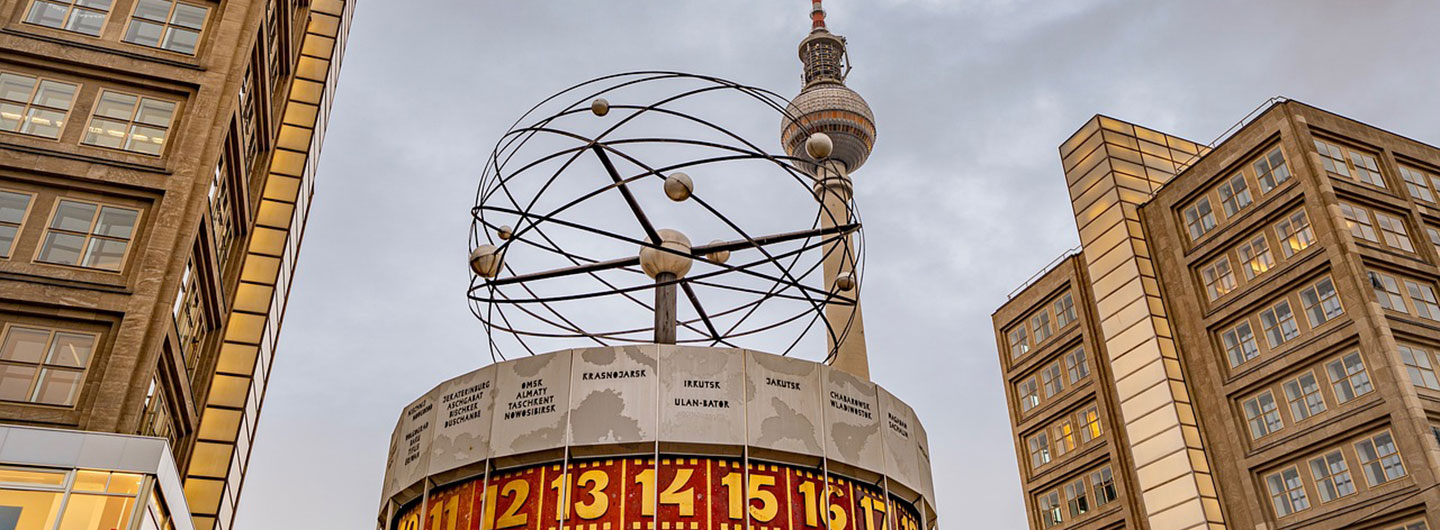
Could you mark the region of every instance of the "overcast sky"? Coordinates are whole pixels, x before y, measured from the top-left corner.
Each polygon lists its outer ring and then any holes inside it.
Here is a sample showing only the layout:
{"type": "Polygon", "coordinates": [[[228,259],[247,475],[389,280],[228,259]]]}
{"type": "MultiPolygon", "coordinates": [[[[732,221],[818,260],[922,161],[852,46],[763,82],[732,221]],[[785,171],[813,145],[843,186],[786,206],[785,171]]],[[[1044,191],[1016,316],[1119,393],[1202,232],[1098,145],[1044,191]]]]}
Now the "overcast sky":
{"type": "MultiPolygon", "coordinates": [[[[1094,114],[1103,113],[1206,144],[1271,96],[1284,95],[1432,144],[1440,144],[1439,4],[1432,0],[1386,1],[829,0],[830,28],[849,39],[854,69],[848,84],[866,98],[876,112],[880,141],[856,182],[869,247],[864,294],[873,378],[913,405],[930,434],[942,526],[1021,530],[1025,517],[989,315],[1013,288],[1078,241],[1057,155],[1058,144],[1094,114]]],[[[239,529],[373,528],[389,435],[403,406],[445,379],[489,363],[482,328],[465,306],[468,215],[485,155],[519,114],[548,93],[596,75],[639,69],[674,69],[711,74],[791,94],[799,90],[796,44],[807,32],[808,0],[645,1],[641,0],[359,0],[321,163],[318,185],[237,522],[239,529]]],[[[778,151],[773,129],[755,140],[778,151]]]]}

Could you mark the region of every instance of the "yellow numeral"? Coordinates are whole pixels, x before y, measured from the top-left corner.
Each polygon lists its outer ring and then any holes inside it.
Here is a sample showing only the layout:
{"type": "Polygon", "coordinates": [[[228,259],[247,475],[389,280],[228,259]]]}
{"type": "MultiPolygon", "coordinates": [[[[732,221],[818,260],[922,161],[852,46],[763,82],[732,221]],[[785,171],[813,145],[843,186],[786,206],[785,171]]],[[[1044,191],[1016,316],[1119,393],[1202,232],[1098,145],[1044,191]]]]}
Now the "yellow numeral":
{"type": "MultiPolygon", "coordinates": [[[[778,513],[778,500],[773,493],[761,490],[763,487],[776,485],[776,477],[751,475],[749,486],[749,500],[760,500],[761,507],[750,506],[750,515],[760,522],[767,523],[774,519],[778,513]]],[[[743,519],[745,502],[740,494],[743,477],[741,473],[733,472],[722,478],[722,485],[729,490],[729,516],[732,520],[743,519]]]]}
{"type": "Polygon", "coordinates": [[[485,528],[503,529],[526,525],[528,521],[528,514],[518,514],[519,511],[528,497],[530,488],[529,483],[523,479],[516,479],[507,483],[499,490],[487,488],[485,511],[485,519],[488,523],[485,528]],[[495,516],[499,496],[508,497],[512,496],[516,498],[496,521],[495,516]]]}
{"type": "MultiPolygon", "coordinates": [[[[694,474],[694,470],[688,469],[679,469],[675,477],[666,489],[659,494],[659,503],[666,505],[674,505],[679,507],[680,515],[687,517],[695,515],[695,499],[693,488],[682,488],[689,483],[694,474]]],[[[647,469],[636,475],[636,483],[642,487],[642,516],[652,516],[656,515],[655,474],[655,469],[647,469]]]]}

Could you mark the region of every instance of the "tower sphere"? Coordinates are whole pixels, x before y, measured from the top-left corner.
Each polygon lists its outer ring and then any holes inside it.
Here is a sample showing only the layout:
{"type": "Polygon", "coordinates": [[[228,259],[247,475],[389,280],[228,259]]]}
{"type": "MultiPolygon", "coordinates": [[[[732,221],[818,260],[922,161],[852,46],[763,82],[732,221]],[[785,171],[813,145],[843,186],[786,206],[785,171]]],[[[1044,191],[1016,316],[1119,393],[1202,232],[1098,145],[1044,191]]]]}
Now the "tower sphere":
{"type": "Polygon", "coordinates": [[[820,82],[808,86],[791,102],[787,109],[788,116],[782,119],[781,130],[782,144],[790,156],[811,159],[803,146],[813,133],[824,133],[830,137],[834,145],[830,158],[845,163],[847,171],[855,171],[863,165],[872,150],[876,135],[873,113],[868,104],[859,94],[840,83],[820,82]]]}
{"type": "Polygon", "coordinates": [[[503,261],[503,255],[499,248],[489,244],[482,244],[472,251],[469,258],[469,263],[473,271],[478,275],[485,278],[493,278],[499,274],[503,261]]]}
{"type": "Polygon", "coordinates": [[[641,249],[639,256],[642,269],[650,278],[655,278],[662,273],[669,273],[674,275],[678,278],[683,277],[688,273],[694,263],[688,255],[691,253],[691,243],[687,236],[677,230],[669,229],[661,229],[657,231],[661,241],[659,246],[685,255],[667,252],[648,246],[641,249]]]}

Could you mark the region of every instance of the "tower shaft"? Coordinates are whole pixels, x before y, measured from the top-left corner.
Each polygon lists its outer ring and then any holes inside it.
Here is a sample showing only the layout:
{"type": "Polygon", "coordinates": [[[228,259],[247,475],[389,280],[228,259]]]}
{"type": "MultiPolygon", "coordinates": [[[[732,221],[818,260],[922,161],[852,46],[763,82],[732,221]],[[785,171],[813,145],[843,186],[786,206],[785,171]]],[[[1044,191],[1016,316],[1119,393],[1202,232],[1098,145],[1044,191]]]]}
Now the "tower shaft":
{"type": "MultiPolygon", "coordinates": [[[[852,305],[830,303],[826,305],[825,316],[830,333],[827,337],[827,344],[833,356],[830,360],[831,366],[864,379],[869,380],[869,370],[862,311],[857,291],[852,305]]],[[[815,194],[821,206],[821,229],[829,229],[851,222],[851,201],[853,189],[845,164],[834,161],[814,166],[815,194]]],[[[825,284],[830,290],[840,290],[838,286],[841,278],[855,273],[857,256],[853,233],[847,233],[827,244],[824,249],[823,272],[825,284]]]]}

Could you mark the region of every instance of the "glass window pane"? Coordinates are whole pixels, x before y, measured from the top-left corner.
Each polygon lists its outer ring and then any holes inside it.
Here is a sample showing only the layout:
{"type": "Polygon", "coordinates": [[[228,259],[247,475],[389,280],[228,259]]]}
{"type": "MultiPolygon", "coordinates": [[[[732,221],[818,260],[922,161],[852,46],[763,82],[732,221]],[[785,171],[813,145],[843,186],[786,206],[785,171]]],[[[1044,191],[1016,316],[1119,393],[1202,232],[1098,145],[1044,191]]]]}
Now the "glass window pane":
{"type": "Polygon", "coordinates": [[[5,73],[0,75],[0,99],[21,103],[25,103],[29,101],[36,82],[35,78],[17,75],[15,74],[5,73]]]}
{"type": "Polygon", "coordinates": [[[73,100],[77,86],[48,80],[40,82],[39,89],[31,102],[38,105],[55,108],[69,109],[73,100]]]}
{"type": "Polygon", "coordinates": [[[140,0],[134,14],[135,18],[142,18],[157,21],[162,23],[166,21],[172,6],[172,2],[161,0],[140,0]]]}
{"type": "Polygon", "coordinates": [[[127,123],[100,118],[94,118],[87,129],[84,144],[117,149],[122,148],[125,142],[127,123]]]}
{"type": "Polygon", "coordinates": [[[19,132],[53,139],[59,138],[61,128],[64,124],[65,114],[57,111],[39,108],[31,108],[19,132]]]}
{"type": "Polygon", "coordinates": [[[97,206],[93,204],[62,200],[57,207],[50,228],[85,233],[89,232],[94,218],[97,206]]]}
{"type": "Polygon", "coordinates": [[[104,492],[111,473],[105,471],[85,470],[77,470],[73,488],[74,491],[92,492],[104,492]]]}
{"type": "Polygon", "coordinates": [[[165,37],[160,47],[169,50],[190,55],[194,54],[198,44],[199,36],[199,32],[183,28],[173,27],[167,30],[165,37]]]}
{"type": "Polygon", "coordinates": [[[116,472],[112,473],[107,492],[114,494],[121,494],[138,495],[144,476],[142,475],[128,473],[116,472]]]}
{"type": "Polygon", "coordinates": [[[75,9],[70,13],[70,18],[65,29],[79,33],[92,36],[99,36],[103,27],[106,17],[106,13],[82,9],[75,9]]]}
{"type": "Polygon", "coordinates": [[[127,121],[132,118],[138,99],[136,96],[107,91],[103,93],[101,99],[98,103],[95,112],[96,116],[102,116],[127,121]]]}
{"type": "Polygon", "coordinates": [[[0,400],[25,402],[29,400],[29,393],[37,368],[32,366],[0,364],[0,400]]]}
{"type": "Polygon", "coordinates": [[[155,125],[163,128],[169,126],[175,109],[175,103],[147,98],[143,98],[141,101],[135,121],[151,125],[155,125]]]}
{"type": "Polygon", "coordinates": [[[34,401],[38,403],[69,406],[73,404],[83,378],[83,372],[67,370],[46,368],[42,371],[40,379],[35,391],[34,401]]]}
{"type": "Polygon", "coordinates": [[[93,234],[126,239],[131,237],[138,214],[137,210],[107,206],[102,208],[93,234]]]}
{"type": "Polygon", "coordinates": [[[24,216],[30,202],[31,196],[27,194],[12,192],[0,191],[0,222],[19,224],[23,222],[24,216]]]}
{"type": "Polygon", "coordinates": [[[101,238],[95,238],[91,241],[81,266],[116,271],[120,270],[128,243],[123,241],[105,239],[101,238]]]}
{"type": "Polygon", "coordinates": [[[86,367],[93,352],[94,337],[90,335],[71,333],[57,332],[48,357],[45,363],[56,365],[82,368],[86,367]]]}
{"type": "Polygon", "coordinates": [[[111,8],[112,0],[77,0],[76,5],[107,11],[111,8]]]}
{"type": "Polygon", "coordinates": [[[63,493],[57,492],[22,491],[0,490],[0,506],[13,507],[19,509],[4,515],[0,515],[0,524],[9,523],[13,525],[8,528],[23,529],[47,529],[53,527],[58,514],[63,493]]]}
{"type": "Polygon", "coordinates": [[[12,251],[12,245],[18,231],[18,228],[14,226],[0,225],[0,258],[10,258],[12,251]]]}
{"type": "Polygon", "coordinates": [[[0,130],[15,132],[19,130],[25,113],[25,106],[18,104],[6,102],[0,102],[0,130]]]}
{"type": "Polygon", "coordinates": [[[50,471],[30,469],[0,468],[0,483],[48,486],[55,486],[60,487],[64,485],[67,473],[58,471],[50,471]]]}
{"type": "Polygon", "coordinates": [[[32,363],[40,363],[50,336],[49,330],[12,326],[5,335],[4,342],[0,346],[0,358],[5,360],[32,363]]]}
{"type": "Polygon", "coordinates": [[[25,19],[29,23],[56,28],[61,28],[68,8],[64,5],[41,0],[37,0],[32,6],[25,19]]]}
{"type": "Polygon", "coordinates": [[[66,504],[65,511],[58,530],[128,530],[135,503],[134,497],[122,497],[80,494],[72,494],[66,504]]]}
{"type": "Polygon", "coordinates": [[[71,234],[56,232],[52,232],[47,234],[40,253],[37,260],[42,262],[71,265],[78,265],[80,261],[81,251],[85,241],[85,237],[71,234]]]}
{"type": "Polygon", "coordinates": [[[161,153],[165,139],[165,130],[137,125],[131,128],[130,141],[126,149],[137,152],[153,155],[158,155],[161,153]]]}
{"type": "Polygon", "coordinates": [[[204,23],[207,11],[205,7],[190,5],[181,3],[176,5],[175,9],[170,21],[171,25],[176,25],[197,30],[202,28],[204,23]]]}

